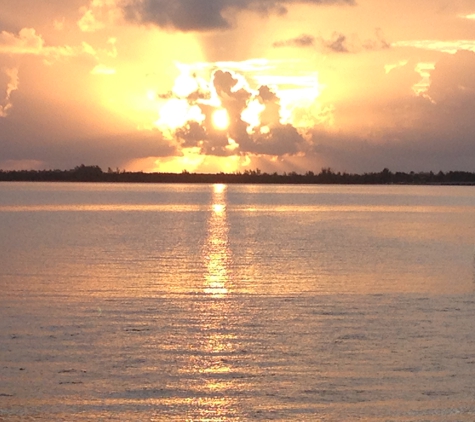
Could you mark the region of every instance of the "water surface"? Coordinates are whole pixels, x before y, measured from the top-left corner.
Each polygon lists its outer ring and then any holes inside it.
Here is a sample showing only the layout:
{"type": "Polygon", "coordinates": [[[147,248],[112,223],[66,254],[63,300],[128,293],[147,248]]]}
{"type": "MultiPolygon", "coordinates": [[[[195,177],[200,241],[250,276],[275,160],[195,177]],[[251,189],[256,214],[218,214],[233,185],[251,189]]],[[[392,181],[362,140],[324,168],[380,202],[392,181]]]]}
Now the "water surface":
{"type": "Polygon", "coordinates": [[[160,185],[0,183],[0,416],[10,420],[250,420],[474,420],[475,355],[474,320],[474,247],[475,197],[472,187],[213,185],[160,185]]]}

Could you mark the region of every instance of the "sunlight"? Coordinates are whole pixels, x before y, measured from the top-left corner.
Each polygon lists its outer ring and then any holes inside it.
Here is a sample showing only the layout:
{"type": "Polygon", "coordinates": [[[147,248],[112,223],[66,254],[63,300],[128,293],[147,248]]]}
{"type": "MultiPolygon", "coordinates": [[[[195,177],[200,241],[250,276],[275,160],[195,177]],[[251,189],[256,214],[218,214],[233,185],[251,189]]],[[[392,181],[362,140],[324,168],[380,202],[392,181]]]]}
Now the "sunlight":
{"type": "Polygon", "coordinates": [[[225,147],[228,151],[232,152],[239,148],[239,144],[233,139],[232,138],[228,138],[228,145],[225,147]]]}
{"type": "Polygon", "coordinates": [[[185,69],[183,65],[181,66],[177,65],[181,72],[181,73],[175,80],[173,91],[177,96],[182,97],[186,97],[197,90],[198,90],[199,86],[197,81],[195,77],[191,76],[185,69]]]}
{"type": "MultiPolygon", "coordinates": [[[[163,105],[164,97],[168,95],[167,102],[182,99],[191,92],[195,91],[200,83],[200,79],[193,76],[193,69],[184,65],[180,66],[179,61],[201,62],[204,58],[204,54],[199,37],[191,33],[169,33],[165,31],[152,31],[142,28],[127,27],[126,36],[131,39],[137,37],[141,42],[133,46],[124,40],[121,44],[121,50],[114,59],[113,66],[98,63],[92,70],[93,76],[91,77],[92,87],[99,97],[98,101],[102,106],[121,117],[120,122],[126,121],[136,127],[149,129],[157,126],[155,123],[163,105]],[[154,54],[149,53],[154,50],[154,54]]],[[[174,118],[171,126],[177,126],[180,119],[174,118]]],[[[110,50],[112,42],[108,42],[108,47],[110,50]]],[[[112,57],[108,56],[109,62],[112,57]]]]}
{"type": "Polygon", "coordinates": [[[173,130],[182,127],[189,121],[193,121],[202,122],[205,118],[198,106],[189,104],[186,100],[178,99],[171,99],[166,101],[160,109],[159,114],[159,118],[155,123],[156,126],[160,128],[173,130]]]}
{"type": "Polygon", "coordinates": [[[262,126],[260,129],[260,133],[263,134],[268,134],[270,133],[270,129],[269,126],[262,126]]]}
{"type": "Polygon", "coordinates": [[[319,77],[318,72],[311,72],[300,75],[277,75],[263,74],[255,77],[259,84],[263,85],[270,86],[280,99],[281,109],[281,124],[295,124],[294,117],[294,111],[303,108],[310,108],[322,94],[326,86],[319,82],[319,77]]]}
{"type": "MultiPolygon", "coordinates": [[[[133,160],[128,167],[148,172],[178,172],[182,171],[212,173],[222,172],[231,173],[246,168],[253,154],[246,153],[244,140],[247,135],[252,137],[271,136],[276,125],[288,123],[301,130],[320,120],[321,108],[316,101],[324,87],[318,81],[318,73],[295,71],[288,62],[253,61],[251,67],[245,75],[236,73],[233,69],[239,70],[239,63],[229,63],[231,70],[224,68],[224,64],[198,62],[186,63],[174,62],[174,68],[179,71],[171,77],[172,87],[169,91],[161,88],[154,76],[130,86],[126,82],[130,75],[125,76],[122,72],[115,75],[115,84],[120,83],[137,96],[128,96],[128,118],[139,123],[136,128],[143,131],[159,130],[164,139],[176,148],[174,155],[165,157],[149,157],[133,160]],[[214,155],[215,136],[223,137],[220,147],[223,154],[214,155]],[[262,97],[258,85],[269,86],[269,92],[262,97]],[[188,148],[180,137],[184,132],[189,137],[188,148]],[[228,74],[227,78],[217,78],[217,69],[228,74]],[[199,123],[190,127],[189,122],[199,123]],[[242,131],[237,130],[237,122],[242,131]]],[[[252,160],[257,162],[263,159],[256,157],[252,160]]],[[[115,102],[116,98],[111,97],[110,101],[115,102]]]]}
{"type": "Polygon", "coordinates": [[[212,117],[213,125],[215,129],[222,131],[226,130],[229,126],[230,122],[229,115],[226,109],[222,108],[219,108],[213,112],[212,117]]]}
{"type": "Polygon", "coordinates": [[[247,107],[241,114],[241,119],[245,122],[249,124],[247,130],[249,134],[253,133],[255,128],[260,126],[261,122],[260,119],[260,115],[265,108],[266,107],[256,99],[252,99],[254,100],[250,101],[247,107]]]}
{"type": "Polygon", "coordinates": [[[149,89],[146,94],[146,95],[150,102],[151,101],[155,101],[157,98],[157,93],[153,90],[149,89]]]}
{"type": "MultiPolygon", "coordinates": [[[[247,155],[215,156],[201,154],[200,148],[182,148],[181,152],[184,155],[179,156],[157,157],[148,157],[141,159],[137,159],[127,162],[125,168],[130,171],[158,172],[173,173],[178,173],[185,170],[189,172],[216,173],[222,172],[227,173],[233,173],[244,167],[249,166],[251,162],[247,155]]],[[[237,144],[228,146],[231,151],[235,149],[237,144]]]]}

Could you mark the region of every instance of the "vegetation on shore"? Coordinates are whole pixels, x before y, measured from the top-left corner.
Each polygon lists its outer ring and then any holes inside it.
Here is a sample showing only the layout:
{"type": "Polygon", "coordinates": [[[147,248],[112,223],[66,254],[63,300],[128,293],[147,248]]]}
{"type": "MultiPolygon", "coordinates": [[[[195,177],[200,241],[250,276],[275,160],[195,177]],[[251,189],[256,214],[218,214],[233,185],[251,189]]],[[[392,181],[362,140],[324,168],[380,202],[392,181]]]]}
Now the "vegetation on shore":
{"type": "Polygon", "coordinates": [[[83,164],[70,170],[21,170],[5,171],[0,169],[0,181],[65,182],[95,182],[118,183],[219,183],[234,184],[238,183],[269,184],[414,184],[418,185],[437,184],[466,185],[475,185],[475,173],[462,171],[438,172],[421,172],[417,173],[393,172],[386,168],[379,172],[355,174],[336,172],[329,168],[323,168],[318,174],[311,171],[301,174],[294,172],[278,174],[261,172],[259,169],[233,173],[222,173],[212,174],[181,172],[183,173],[156,173],[130,172],[120,169],[104,171],[97,165],[87,166],[83,164]]]}

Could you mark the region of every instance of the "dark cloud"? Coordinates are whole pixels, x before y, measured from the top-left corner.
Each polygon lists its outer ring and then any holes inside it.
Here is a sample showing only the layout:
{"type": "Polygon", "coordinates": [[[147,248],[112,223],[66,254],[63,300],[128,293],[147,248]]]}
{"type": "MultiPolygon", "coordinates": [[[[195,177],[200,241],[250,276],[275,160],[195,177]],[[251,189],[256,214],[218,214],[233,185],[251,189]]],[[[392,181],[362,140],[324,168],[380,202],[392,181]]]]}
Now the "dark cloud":
{"type": "Polygon", "coordinates": [[[276,156],[293,155],[301,151],[305,148],[305,141],[296,128],[289,124],[283,125],[279,124],[271,128],[268,133],[258,134],[248,139],[251,141],[243,146],[246,152],[257,154],[276,156]]]}
{"type": "Polygon", "coordinates": [[[226,13],[233,10],[254,10],[263,14],[275,13],[280,14],[286,14],[288,5],[300,3],[320,5],[321,4],[354,4],[354,0],[125,0],[122,6],[126,19],[132,22],[140,24],[151,24],[166,28],[171,28],[183,31],[202,31],[229,28],[231,25],[226,13]]]}
{"type": "Polygon", "coordinates": [[[356,35],[349,36],[339,32],[334,32],[330,38],[326,39],[322,37],[316,37],[307,34],[303,34],[297,37],[286,40],[277,41],[272,44],[274,48],[288,47],[300,48],[315,47],[323,52],[342,53],[356,53],[361,51],[376,50],[380,50],[390,48],[390,44],[385,39],[381,29],[376,29],[375,34],[375,38],[361,42],[356,35]]]}
{"type": "Polygon", "coordinates": [[[0,0],[0,31],[5,31],[15,33],[19,32],[22,28],[29,27],[38,29],[48,27],[57,19],[63,18],[72,20],[77,19],[78,10],[85,5],[86,1],[82,0],[54,1],[56,0],[17,0],[13,1],[9,0],[0,0]]]}
{"type": "MultiPolygon", "coordinates": [[[[79,164],[99,164],[102,168],[113,167],[123,167],[131,160],[150,157],[169,157],[178,155],[176,148],[170,141],[164,139],[159,131],[151,132],[137,132],[112,136],[103,136],[84,138],[75,138],[71,137],[60,142],[48,139],[23,138],[17,138],[13,143],[11,137],[0,135],[0,148],[2,152],[0,169],[5,162],[12,162],[35,161],[43,163],[39,168],[56,168],[65,169],[72,168],[79,164]]],[[[0,128],[4,128],[4,124],[0,122],[0,128]]]]}
{"type": "MultiPolygon", "coordinates": [[[[469,70],[475,68],[475,53],[465,51],[461,51],[453,55],[444,55],[437,63],[431,75],[431,84],[424,96],[407,95],[382,103],[377,101],[370,107],[356,104],[344,110],[337,107],[334,118],[337,125],[349,115],[355,120],[366,121],[374,120],[379,122],[376,127],[363,124],[349,133],[333,133],[318,127],[312,129],[309,155],[313,155],[329,166],[339,171],[361,172],[378,171],[385,167],[395,171],[440,171],[459,170],[472,171],[475,160],[475,143],[472,138],[475,131],[475,120],[472,115],[475,108],[475,74],[469,70]]],[[[403,78],[398,85],[402,91],[408,91],[414,81],[408,78],[408,85],[403,87],[403,78]]],[[[388,84],[395,79],[388,78],[388,84]]],[[[402,67],[399,72],[406,72],[402,67]]]]}
{"type": "Polygon", "coordinates": [[[222,15],[225,5],[219,4],[224,2],[218,2],[211,0],[132,0],[123,6],[126,18],[131,21],[143,24],[154,24],[160,27],[175,28],[184,31],[194,31],[206,29],[211,29],[224,28],[228,27],[228,23],[222,15]]]}
{"type": "Polygon", "coordinates": [[[185,148],[194,147],[200,144],[200,142],[208,138],[208,135],[204,126],[199,123],[194,121],[189,121],[182,127],[177,129],[176,134],[177,138],[182,141],[181,146],[185,148]]]}
{"type": "Polygon", "coordinates": [[[216,70],[212,76],[211,83],[222,108],[229,114],[229,127],[225,129],[216,129],[213,124],[213,114],[218,109],[217,105],[212,105],[205,101],[196,100],[192,94],[187,98],[189,105],[195,105],[199,106],[204,117],[203,122],[190,121],[176,130],[175,135],[182,148],[188,148],[199,147],[202,154],[217,156],[222,156],[254,154],[274,156],[293,155],[304,150],[306,142],[296,128],[289,124],[281,124],[280,119],[281,104],[278,95],[267,86],[260,86],[256,93],[243,86],[237,74],[228,71],[216,70]],[[259,117],[260,123],[258,127],[252,128],[249,123],[243,120],[242,115],[251,101],[257,101],[262,105],[259,117]]]}
{"type": "Polygon", "coordinates": [[[280,112],[281,108],[280,99],[276,93],[271,90],[268,86],[261,86],[258,90],[257,98],[262,105],[263,109],[260,114],[260,125],[252,135],[240,138],[238,142],[242,151],[257,154],[280,156],[287,155],[293,155],[305,149],[305,141],[296,128],[289,124],[282,124],[280,121],[280,112]]]}
{"type": "Polygon", "coordinates": [[[336,53],[356,53],[362,51],[381,50],[390,48],[390,44],[386,41],[382,32],[380,29],[376,29],[375,34],[375,38],[366,40],[361,42],[358,36],[354,35],[349,36],[342,33],[336,32],[332,34],[331,38],[327,39],[321,38],[318,40],[321,47],[324,51],[336,53]]]}
{"type": "Polygon", "coordinates": [[[227,111],[229,118],[229,128],[225,131],[216,129],[213,124],[213,114],[217,108],[203,100],[209,100],[210,94],[199,91],[190,94],[187,98],[189,104],[199,106],[204,117],[204,121],[199,123],[194,121],[189,121],[185,126],[178,129],[175,134],[182,147],[186,148],[195,147],[199,147],[203,154],[219,156],[225,156],[230,155],[234,152],[229,149],[229,143],[228,139],[231,138],[237,141],[249,137],[246,131],[247,125],[242,119],[241,114],[246,107],[252,94],[243,88],[237,88],[239,80],[229,71],[218,70],[213,73],[211,82],[214,90],[223,108],[227,111]]]}
{"type": "MultiPolygon", "coordinates": [[[[36,161],[42,163],[41,168],[71,168],[79,164],[97,164],[104,168],[111,167],[124,167],[126,163],[134,159],[155,156],[173,156],[179,154],[174,143],[164,138],[160,131],[137,131],[130,125],[124,125],[122,133],[113,135],[99,126],[96,119],[99,114],[106,128],[110,125],[117,125],[117,115],[105,113],[103,109],[91,103],[83,104],[79,107],[73,103],[67,104],[35,97],[20,89],[12,94],[14,105],[6,118],[0,118],[0,168],[6,162],[36,161]]],[[[26,86],[28,81],[24,80],[26,86]]]]}
{"type": "Polygon", "coordinates": [[[438,104],[447,107],[457,107],[458,113],[464,110],[470,112],[474,109],[468,106],[473,106],[475,95],[475,74],[473,70],[475,67],[475,53],[462,50],[453,55],[444,56],[437,64],[431,75],[431,85],[428,91],[428,95],[438,104]]]}
{"type": "Polygon", "coordinates": [[[392,46],[391,45],[385,38],[385,37],[381,28],[377,28],[375,31],[375,39],[366,40],[363,44],[363,48],[366,50],[377,50],[388,49],[392,46]]]}
{"type": "Polygon", "coordinates": [[[175,134],[182,148],[188,148],[199,147],[202,154],[216,156],[228,156],[233,153],[227,149],[228,145],[228,138],[226,134],[213,128],[207,117],[206,122],[201,124],[194,121],[189,121],[182,127],[176,130],[175,134]]]}
{"type": "Polygon", "coordinates": [[[341,53],[346,53],[350,52],[350,47],[348,44],[348,39],[346,35],[339,33],[335,32],[330,40],[321,40],[322,43],[325,49],[332,52],[341,53]]]}
{"type": "Polygon", "coordinates": [[[310,47],[314,46],[315,42],[315,37],[305,34],[303,34],[299,36],[298,37],[282,41],[278,41],[273,43],[273,47],[298,47],[302,48],[306,47],[310,47]]]}
{"type": "Polygon", "coordinates": [[[227,71],[217,70],[213,76],[213,83],[215,90],[223,105],[223,107],[227,109],[231,116],[231,120],[237,119],[246,107],[251,95],[245,88],[235,89],[239,82],[237,78],[227,71]]]}
{"type": "Polygon", "coordinates": [[[423,134],[417,132],[393,133],[388,130],[383,138],[377,141],[350,135],[334,134],[324,131],[313,131],[314,146],[307,153],[308,158],[313,157],[321,163],[337,171],[343,171],[360,173],[378,171],[385,167],[395,171],[449,171],[454,170],[473,171],[473,163],[475,159],[475,145],[465,142],[460,145],[447,146],[449,139],[433,131],[423,134]]]}

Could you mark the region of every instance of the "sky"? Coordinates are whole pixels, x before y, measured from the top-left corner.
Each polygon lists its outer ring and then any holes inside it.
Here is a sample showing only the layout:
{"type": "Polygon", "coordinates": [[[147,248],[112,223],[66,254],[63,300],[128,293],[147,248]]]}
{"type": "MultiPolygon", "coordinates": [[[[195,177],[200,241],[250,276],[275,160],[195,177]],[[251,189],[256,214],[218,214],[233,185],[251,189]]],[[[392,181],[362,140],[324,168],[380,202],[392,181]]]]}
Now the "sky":
{"type": "Polygon", "coordinates": [[[233,172],[259,168],[266,172],[318,172],[323,168],[352,173],[379,171],[386,167],[393,171],[475,171],[475,0],[148,0],[0,0],[0,169],[69,169],[81,164],[148,172],[233,172]]]}

